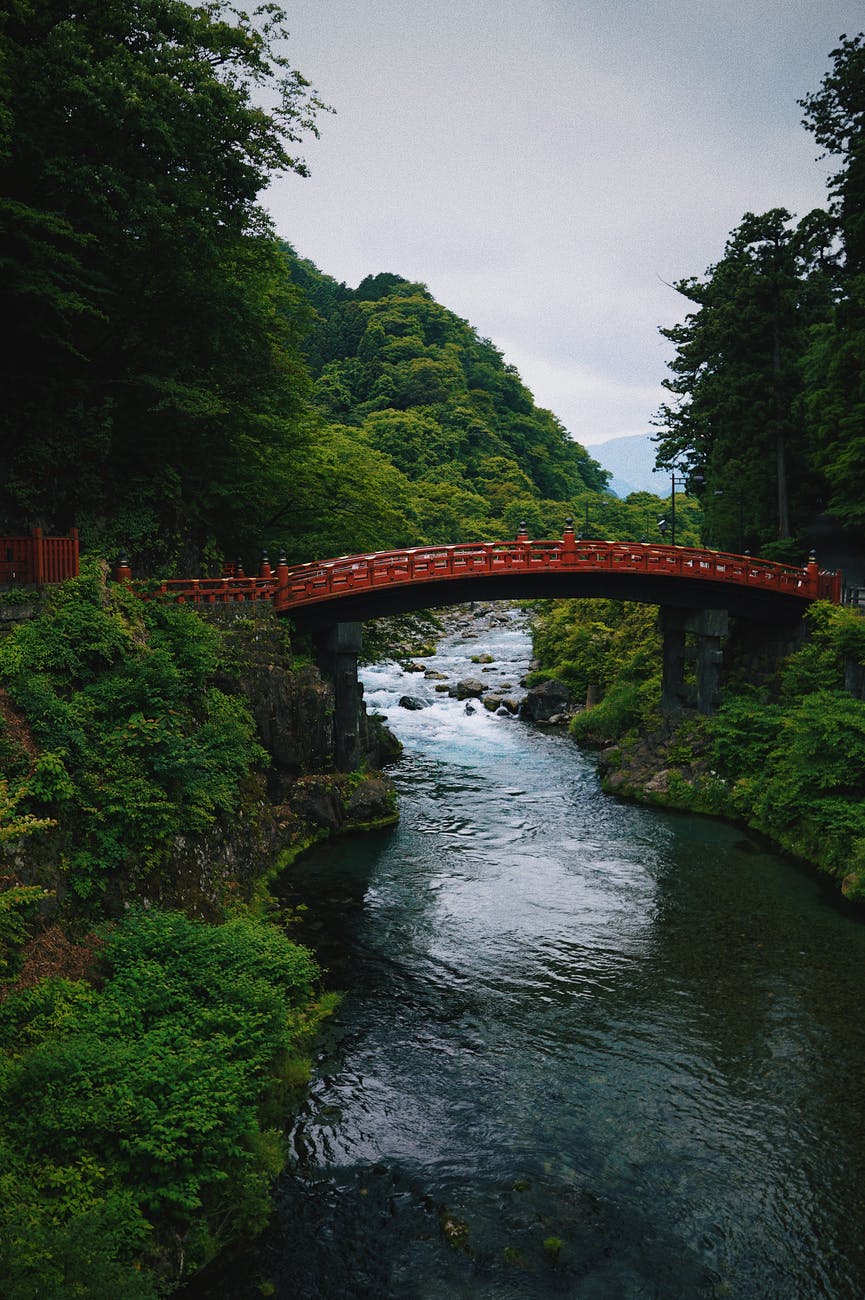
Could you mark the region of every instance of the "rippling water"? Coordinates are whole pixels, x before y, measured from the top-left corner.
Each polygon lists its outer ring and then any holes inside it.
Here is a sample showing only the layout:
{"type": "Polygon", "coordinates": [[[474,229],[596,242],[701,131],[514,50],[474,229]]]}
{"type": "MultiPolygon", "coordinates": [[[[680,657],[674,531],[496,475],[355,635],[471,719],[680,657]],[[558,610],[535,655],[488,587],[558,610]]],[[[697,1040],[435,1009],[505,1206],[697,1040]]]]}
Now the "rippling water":
{"type": "MultiPolygon", "coordinates": [[[[403,819],[397,830],[325,847],[294,868],[288,901],[309,906],[305,935],[347,996],[326,1038],[311,1097],[292,1134],[293,1166],[282,1181],[273,1229],[235,1269],[222,1268],[197,1294],[244,1298],[270,1283],[279,1298],[414,1297],[420,1300],[563,1296],[611,1300],[729,1297],[807,1300],[865,1297],[865,1034],[862,1011],[865,928],[808,875],[722,824],[624,805],[601,795],[593,763],[567,739],[435,694],[434,683],[387,665],[366,673],[366,695],[403,739],[407,755],[394,771],[403,819]],[[405,694],[425,696],[430,707],[410,713],[396,703],[405,694]]],[[[487,650],[496,657],[487,681],[518,683],[531,649],[517,615],[468,641],[452,636],[429,665],[455,678],[481,672],[468,658],[487,650]]]]}

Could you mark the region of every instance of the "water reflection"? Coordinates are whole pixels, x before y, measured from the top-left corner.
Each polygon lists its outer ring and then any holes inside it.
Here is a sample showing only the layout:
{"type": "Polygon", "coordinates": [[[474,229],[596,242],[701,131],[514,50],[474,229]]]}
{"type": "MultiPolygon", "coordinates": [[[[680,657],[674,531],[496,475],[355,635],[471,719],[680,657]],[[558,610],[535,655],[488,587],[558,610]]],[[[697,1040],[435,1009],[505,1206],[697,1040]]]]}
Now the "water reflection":
{"type": "MultiPolygon", "coordinates": [[[[295,1168],[282,1184],[275,1229],[234,1275],[222,1268],[214,1295],[246,1297],[263,1277],[284,1297],[682,1297],[850,1298],[865,1294],[862,1236],[865,1154],[860,1108],[865,1042],[859,1010],[865,929],[830,904],[816,882],[724,825],[627,806],[601,796],[592,764],[567,741],[435,695],[431,708],[412,713],[397,708],[407,680],[391,667],[370,673],[366,696],[389,711],[408,748],[397,774],[404,820],[394,833],[322,848],[290,882],[291,897],[310,906],[308,937],[347,996],[326,1041],[311,1100],[293,1132],[295,1168]]],[[[434,667],[463,676],[469,656],[488,649],[512,680],[529,654],[525,633],[514,625],[444,651],[434,667]]],[[[434,689],[414,677],[410,693],[434,689]]]]}

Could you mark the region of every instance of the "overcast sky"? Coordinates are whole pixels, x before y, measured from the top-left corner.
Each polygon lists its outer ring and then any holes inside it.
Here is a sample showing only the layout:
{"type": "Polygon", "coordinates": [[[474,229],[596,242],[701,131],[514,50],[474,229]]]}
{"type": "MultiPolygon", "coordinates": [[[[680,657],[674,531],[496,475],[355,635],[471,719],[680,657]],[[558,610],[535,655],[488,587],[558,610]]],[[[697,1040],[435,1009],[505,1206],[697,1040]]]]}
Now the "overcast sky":
{"type": "Polygon", "coordinates": [[[321,117],[321,136],[302,149],[312,176],[277,179],[266,198],[280,234],[323,271],[354,287],[365,275],[387,270],[426,283],[434,296],[492,340],[518,370],[539,404],[554,411],[580,443],[649,431],[671,350],[657,329],[683,319],[688,305],[668,283],[706,271],[745,212],[784,206],[798,216],[826,202],[826,170],[796,100],[819,87],[840,36],[865,29],[862,0],[388,0],[286,0],[291,32],[290,58],[337,113],[321,117]]]}

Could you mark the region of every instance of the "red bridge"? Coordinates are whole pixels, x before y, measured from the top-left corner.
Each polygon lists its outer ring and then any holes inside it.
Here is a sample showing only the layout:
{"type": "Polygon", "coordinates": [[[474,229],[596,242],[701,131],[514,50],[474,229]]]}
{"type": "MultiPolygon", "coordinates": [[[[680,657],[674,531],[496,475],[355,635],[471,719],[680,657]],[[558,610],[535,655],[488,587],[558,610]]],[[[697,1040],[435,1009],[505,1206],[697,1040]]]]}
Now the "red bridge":
{"type": "MultiPolygon", "coordinates": [[[[339,770],[353,770],[360,760],[358,722],[363,700],[357,673],[362,621],[370,618],[474,600],[505,600],[553,597],[605,597],[659,604],[662,639],[661,708],[669,714],[692,702],[702,712],[712,712],[719,698],[720,666],[729,613],[755,622],[796,625],[809,604],[818,599],[841,600],[841,575],[822,572],[813,557],[803,568],[709,550],[578,540],[569,526],[561,541],[532,541],[522,534],[514,541],[409,548],[289,566],[283,559],[273,571],[265,555],[257,577],[246,577],[238,565],[220,579],[170,580],[147,592],[202,606],[254,600],[271,600],[278,614],[290,617],[299,631],[314,633],[318,665],[334,685],[335,763],[339,770]],[[686,640],[692,641],[694,681],[686,680],[686,640]]],[[[114,576],[127,581],[132,576],[127,565],[118,567],[114,576]]]]}
{"type": "Polygon", "coordinates": [[[219,579],[175,580],[162,583],[156,590],[180,601],[203,605],[261,599],[272,600],[278,614],[289,616],[300,631],[315,631],[340,623],[481,599],[492,600],[598,596],[691,609],[720,609],[763,622],[794,623],[810,602],[819,599],[841,601],[841,574],[822,572],[813,558],[804,568],[709,550],[619,542],[581,541],[568,529],[561,541],[533,541],[520,535],[516,541],[421,547],[338,558],[291,566],[282,561],[274,571],[265,557],[257,578],[236,573],[219,579]]]}

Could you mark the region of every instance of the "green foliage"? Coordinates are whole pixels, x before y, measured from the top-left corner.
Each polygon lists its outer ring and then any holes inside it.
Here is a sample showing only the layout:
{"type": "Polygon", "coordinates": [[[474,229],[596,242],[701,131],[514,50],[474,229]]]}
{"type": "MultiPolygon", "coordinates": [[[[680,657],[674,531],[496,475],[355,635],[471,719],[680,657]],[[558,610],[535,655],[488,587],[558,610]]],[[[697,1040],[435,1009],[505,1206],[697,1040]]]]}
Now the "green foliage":
{"type": "Polygon", "coordinates": [[[781,687],[784,698],[790,700],[802,697],[816,690],[837,690],[844,686],[845,661],[848,657],[859,664],[865,664],[865,624],[860,616],[853,610],[821,601],[811,606],[806,616],[808,627],[808,638],[802,647],[784,661],[781,673],[781,687]]]}
{"type": "Polygon", "coordinates": [[[8,977],[18,950],[30,934],[29,914],[50,895],[47,891],[38,886],[28,886],[12,884],[0,890],[0,979],[8,977]]]}
{"type": "Polygon", "coordinates": [[[771,835],[782,846],[837,876],[848,896],[856,896],[860,883],[854,866],[865,867],[865,705],[842,691],[820,689],[793,702],[785,708],[754,703],[748,708],[726,704],[711,722],[717,762],[735,780],[731,793],[733,808],[749,822],[771,835]]]}
{"type": "Polygon", "coordinates": [[[37,831],[49,828],[55,824],[51,818],[37,818],[31,814],[22,811],[21,806],[24,800],[23,791],[10,789],[8,780],[4,777],[0,777],[0,843],[21,838],[37,831]]]}
{"type": "MultiPolygon", "coordinates": [[[[607,476],[549,412],[538,409],[517,375],[493,345],[432,299],[426,287],[389,274],[368,278],[354,291],[335,283],[308,262],[292,257],[292,274],[318,312],[306,345],[315,382],[314,398],[325,424],[316,439],[325,445],[337,436],[351,464],[370,460],[369,449],[400,472],[402,482],[386,481],[372,459],[368,473],[382,482],[383,491],[373,489],[393,510],[398,505],[404,513],[402,530],[417,542],[448,542],[516,534],[514,512],[537,500],[555,504],[553,535],[560,535],[568,500],[579,493],[602,494],[607,476]]],[[[306,524],[304,488],[294,496],[291,550],[310,559],[323,538],[306,524]]],[[[379,548],[390,544],[387,514],[381,519],[379,548]]],[[[340,482],[330,484],[337,501],[342,496],[340,482]]],[[[359,544],[345,549],[369,549],[359,544]]]]}
{"type": "Polygon", "coordinates": [[[283,1161],[282,1142],[265,1118],[275,1094],[285,1101],[287,1080],[301,1086],[307,1075],[302,1050],[327,1007],[314,1004],[318,971],[310,955],[273,928],[242,917],[213,928],[170,913],[132,912],[103,936],[97,988],[55,979],[9,997],[0,1007],[0,1037],[7,1048],[0,1062],[0,1261],[5,1296],[156,1297],[207,1260],[224,1240],[259,1231],[267,1214],[269,1185],[283,1161]]]}
{"type": "Polygon", "coordinates": [[[314,443],[294,465],[290,517],[283,528],[280,542],[292,562],[343,554],[353,554],[408,545],[417,539],[408,481],[387,456],[371,447],[351,429],[333,425],[321,429],[314,443]]]}
{"type": "Polygon", "coordinates": [[[865,628],[856,612],[820,601],[808,611],[809,639],[783,662],[779,676],[780,698],[774,702],[751,692],[726,699],[716,715],[707,722],[713,764],[731,784],[729,809],[763,830],[789,850],[821,866],[840,878],[845,894],[858,897],[865,882],[865,704],[843,691],[845,656],[865,663],[865,628]]]}
{"type": "Polygon", "coordinates": [[[8,518],[65,528],[75,518],[86,540],[105,549],[132,545],[139,565],[198,564],[210,534],[236,547],[248,528],[259,530],[274,509],[274,469],[303,436],[299,417],[307,383],[296,342],[306,308],[286,277],[283,253],[256,198],[277,171],[307,171],[294,148],[324,106],[284,56],[285,16],[276,4],[229,10],[211,0],[195,7],[178,0],[113,0],[76,8],[55,0],[14,0],[0,15],[3,61],[0,96],[3,148],[0,154],[0,228],[3,234],[2,314],[17,325],[3,354],[5,398],[0,442],[0,506],[8,518]]]}
{"type": "Polygon", "coordinates": [[[841,162],[830,182],[830,211],[841,244],[839,290],[829,318],[821,328],[814,330],[803,364],[807,387],[804,405],[814,467],[828,482],[830,506],[835,516],[861,533],[865,525],[865,450],[862,431],[865,426],[865,161],[865,37],[862,33],[852,37],[842,36],[838,47],[831,52],[832,65],[819,90],[800,101],[805,111],[804,123],[824,150],[841,162]]]}
{"type": "Polygon", "coordinates": [[[143,602],[120,587],[106,585],[102,568],[86,564],[81,577],[56,590],[42,615],[7,636],[0,648],[0,677],[16,705],[25,713],[33,738],[42,749],[33,767],[10,786],[23,812],[56,817],[67,841],[70,885],[81,898],[90,898],[104,886],[107,873],[124,868],[144,873],[168,862],[176,836],[205,830],[221,815],[228,816],[238,807],[242,785],[251,768],[267,758],[254,739],[254,725],[245,703],[209,684],[219,653],[219,634],[185,607],[143,602]]]}
{"type": "Polygon", "coordinates": [[[628,602],[595,599],[555,601],[538,606],[533,623],[534,651],[544,674],[565,681],[580,699],[593,686],[601,699],[596,706],[577,715],[571,725],[572,734],[588,744],[603,744],[618,738],[639,725],[647,725],[657,710],[660,694],[660,639],[655,608],[628,602]]]}
{"type": "Polygon", "coordinates": [[[777,705],[762,703],[751,694],[726,700],[711,721],[710,732],[713,743],[713,757],[716,766],[732,779],[758,774],[764,771],[771,755],[776,749],[783,718],[782,709],[777,705]]]}
{"type": "Polygon", "coordinates": [[[642,682],[623,679],[614,684],[599,704],[575,716],[571,723],[570,732],[578,740],[585,744],[597,747],[607,745],[631,733],[637,728],[645,729],[658,722],[659,677],[642,682]]]}
{"type": "MultiPolygon", "coordinates": [[[[803,390],[802,364],[810,338],[809,330],[825,320],[831,306],[834,283],[832,263],[827,254],[832,232],[825,214],[815,211],[794,227],[788,211],[776,208],[758,217],[749,212],[729,238],[722,260],[708,269],[703,282],[691,277],[675,286],[696,307],[683,324],[661,331],[677,348],[670,366],[673,376],[663,382],[675,398],[658,412],[658,464],[690,474],[705,508],[705,539],[725,550],[763,549],[777,538],[786,539],[803,528],[820,492],[809,462],[799,411],[803,390]]],[[[776,558],[800,558],[801,551],[776,558]]]]}

